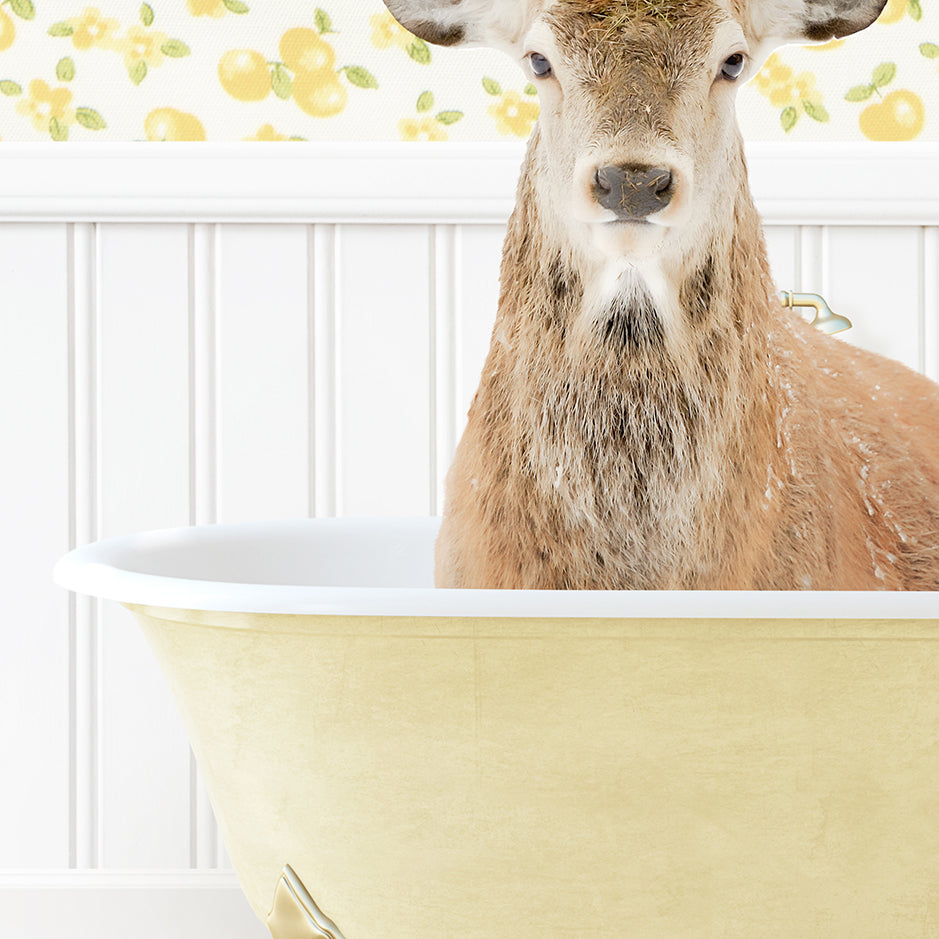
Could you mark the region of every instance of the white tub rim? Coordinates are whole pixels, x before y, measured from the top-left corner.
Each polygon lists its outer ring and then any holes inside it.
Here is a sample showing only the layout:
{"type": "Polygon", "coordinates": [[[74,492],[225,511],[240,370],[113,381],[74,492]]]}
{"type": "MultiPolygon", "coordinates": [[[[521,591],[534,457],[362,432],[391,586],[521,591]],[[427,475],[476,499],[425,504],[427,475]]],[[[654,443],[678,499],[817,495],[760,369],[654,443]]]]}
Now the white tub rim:
{"type": "Polygon", "coordinates": [[[435,518],[351,518],[347,517],[206,525],[147,531],[102,540],[73,550],[60,560],[53,573],[56,583],[77,593],[138,606],[240,613],[341,616],[680,619],[939,619],[939,592],[760,591],[617,591],[461,590],[432,588],[429,564],[420,586],[327,586],[292,583],[266,583],[172,576],[147,571],[147,559],[176,548],[205,551],[272,538],[277,543],[314,535],[367,538],[379,531],[417,540],[424,547],[431,545],[440,521],[435,518]]]}

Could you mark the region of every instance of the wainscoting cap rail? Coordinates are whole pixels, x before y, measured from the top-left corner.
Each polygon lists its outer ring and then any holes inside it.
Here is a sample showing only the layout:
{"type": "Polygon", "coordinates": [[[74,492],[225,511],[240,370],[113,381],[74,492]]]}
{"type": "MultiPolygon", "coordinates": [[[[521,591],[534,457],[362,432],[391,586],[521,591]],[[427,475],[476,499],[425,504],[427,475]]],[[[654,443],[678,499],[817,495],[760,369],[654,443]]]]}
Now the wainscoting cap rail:
{"type": "MultiPolygon", "coordinates": [[[[511,211],[524,145],[520,143],[230,143],[137,143],[67,145],[0,143],[0,221],[264,221],[375,222],[503,222],[511,211]]],[[[939,144],[752,143],[746,148],[755,198],[767,221],[776,224],[935,224],[939,216],[939,144]]]]}

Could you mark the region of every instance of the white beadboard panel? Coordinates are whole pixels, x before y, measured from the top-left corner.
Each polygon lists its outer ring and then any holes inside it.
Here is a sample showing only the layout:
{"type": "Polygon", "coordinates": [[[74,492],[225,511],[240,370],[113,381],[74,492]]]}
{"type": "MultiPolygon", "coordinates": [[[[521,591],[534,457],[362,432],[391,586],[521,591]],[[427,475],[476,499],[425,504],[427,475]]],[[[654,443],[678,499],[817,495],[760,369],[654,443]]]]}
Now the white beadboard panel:
{"type": "Polygon", "coordinates": [[[0,876],[0,935],[5,939],[129,939],[204,939],[223,936],[227,939],[270,939],[270,934],[250,908],[233,875],[181,872],[137,872],[125,875],[96,871],[0,876]]]}
{"type": "Polygon", "coordinates": [[[501,255],[506,227],[501,225],[475,225],[463,227],[460,263],[460,291],[456,329],[459,353],[457,360],[458,382],[458,427],[462,431],[467,410],[475,393],[484,361],[488,351],[498,304],[501,255]]]}
{"type": "Polygon", "coordinates": [[[779,290],[808,290],[799,283],[799,266],[800,234],[798,226],[780,225],[767,225],[764,229],[771,268],[775,283],[779,290]]]}
{"type": "Polygon", "coordinates": [[[935,381],[939,380],[939,227],[932,226],[921,229],[922,247],[921,257],[922,273],[923,360],[925,374],[935,381]]]}
{"type": "MultiPolygon", "coordinates": [[[[78,546],[98,539],[99,528],[98,493],[98,348],[97,235],[95,225],[79,222],[70,227],[70,296],[71,342],[70,383],[68,407],[71,423],[70,443],[71,493],[70,541],[78,546]]],[[[70,722],[71,780],[69,805],[70,819],[70,865],[77,867],[94,867],[97,863],[98,841],[98,659],[100,603],[92,597],[74,596],[70,606],[70,722]]]]}
{"type": "Polygon", "coordinates": [[[855,328],[843,334],[845,339],[862,347],[898,360],[917,370],[923,369],[922,344],[921,297],[923,272],[920,267],[921,232],[917,227],[858,227],[826,228],[823,249],[825,274],[822,292],[832,307],[852,320],[855,328]]]}
{"type": "Polygon", "coordinates": [[[69,595],[52,585],[50,568],[69,545],[69,429],[67,408],[69,371],[68,241],[64,224],[0,225],[0,439],[3,443],[0,482],[0,678],[0,868],[69,863],[69,595]]]}
{"type": "MultiPolygon", "coordinates": [[[[189,233],[185,225],[100,225],[98,232],[98,388],[100,393],[98,495],[101,537],[129,531],[187,524],[190,517],[190,470],[189,233]]],[[[112,868],[187,867],[190,861],[189,749],[183,729],[155,660],[130,615],[115,604],[103,604],[98,655],[98,865],[112,868]]]]}
{"type": "Polygon", "coordinates": [[[309,407],[310,324],[308,286],[308,232],[305,226],[258,226],[228,225],[219,228],[216,246],[218,290],[216,317],[218,522],[303,517],[310,513],[308,466],[311,417],[309,407]]]}
{"type": "Polygon", "coordinates": [[[312,344],[310,364],[309,409],[312,429],[310,440],[310,493],[309,502],[314,516],[335,516],[337,511],[337,477],[338,469],[337,446],[337,324],[339,295],[338,240],[337,225],[319,224],[310,229],[307,264],[312,308],[312,344]]]}
{"type": "Polygon", "coordinates": [[[337,326],[338,355],[337,372],[338,399],[339,513],[349,515],[422,515],[430,513],[432,472],[430,392],[432,382],[430,305],[432,288],[430,283],[431,231],[427,226],[346,226],[340,227],[339,266],[340,317],[337,326]]]}

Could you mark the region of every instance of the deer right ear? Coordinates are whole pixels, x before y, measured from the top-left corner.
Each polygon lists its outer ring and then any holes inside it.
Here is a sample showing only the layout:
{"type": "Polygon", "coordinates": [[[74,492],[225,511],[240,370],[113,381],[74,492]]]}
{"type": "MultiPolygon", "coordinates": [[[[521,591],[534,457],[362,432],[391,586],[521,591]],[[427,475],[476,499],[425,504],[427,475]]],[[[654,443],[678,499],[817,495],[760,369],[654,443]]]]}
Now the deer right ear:
{"type": "Polygon", "coordinates": [[[886,0],[751,0],[749,7],[749,17],[755,36],[761,40],[773,40],[777,42],[822,42],[852,34],[865,28],[874,22],[886,4],[886,0]]]}
{"type": "Polygon", "coordinates": [[[429,43],[447,46],[464,44],[503,47],[512,45],[523,33],[527,4],[522,0],[383,0],[390,12],[405,29],[429,43]]]}

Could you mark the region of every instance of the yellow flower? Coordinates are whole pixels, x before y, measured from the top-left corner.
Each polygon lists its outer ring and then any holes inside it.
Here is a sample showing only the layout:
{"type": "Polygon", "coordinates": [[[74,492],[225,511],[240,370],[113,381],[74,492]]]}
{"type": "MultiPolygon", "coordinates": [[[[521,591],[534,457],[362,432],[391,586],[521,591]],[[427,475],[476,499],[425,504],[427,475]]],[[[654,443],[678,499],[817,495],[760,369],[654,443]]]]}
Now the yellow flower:
{"type": "Polygon", "coordinates": [[[496,121],[497,130],[504,135],[520,137],[524,138],[528,136],[539,114],[539,107],[537,101],[529,98],[524,98],[518,92],[510,90],[502,94],[497,102],[488,108],[488,112],[496,121]]]}
{"type": "Polygon", "coordinates": [[[398,126],[401,139],[405,141],[444,141],[449,139],[444,126],[435,119],[430,117],[421,117],[419,118],[406,118],[399,121],[398,126]]]}
{"type": "Polygon", "coordinates": [[[792,77],[793,73],[791,68],[783,62],[777,53],[773,53],[754,77],[754,83],[760,92],[766,95],[777,86],[787,86],[792,77]]]}
{"type": "Polygon", "coordinates": [[[394,46],[406,49],[414,40],[413,36],[400,25],[389,12],[385,11],[374,15],[369,19],[372,27],[372,43],[376,48],[385,49],[394,46]]]}
{"type": "Polygon", "coordinates": [[[75,110],[69,107],[73,96],[71,91],[61,87],[53,89],[44,81],[37,79],[30,83],[27,97],[17,103],[17,112],[25,116],[29,116],[36,130],[49,133],[51,121],[56,120],[60,126],[65,127],[75,123],[75,110]]]}
{"type": "Polygon", "coordinates": [[[844,39],[834,39],[822,44],[814,44],[801,46],[803,49],[811,51],[831,51],[839,48],[845,44],[846,40],[844,39]]]}
{"type": "Polygon", "coordinates": [[[247,141],[283,141],[288,139],[286,135],[278,133],[271,124],[264,124],[257,132],[256,136],[244,138],[247,141]]]}
{"type": "Polygon", "coordinates": [[[210,16],[214,18],[219,18],[224,17],[227,11],[225,6],[223,0],[187,0],[187,7],[191,15],[196,16],[210,16]]]}
{"type": "Polygon", "coordinates": [[[157,67],[162,64],[164,57],[161,47],[167,42],[167,34],[158,31],[154,31],[138,26],[133,26],[128,29],[124,38],[115,44],[115,48],[124,55],[125,64],[129,70],[142,61],[149,68],[157,67]]]}
{"type": "Polygon", "coordinates": [[[73,28],[72,41],[75,47],[81,50],[86,50],[95,46],[106,48],[112,47],[114,43],[114,34],[119,25],[118,20],[104,18],[97,8],[87,7],[81,16],[68,21],[73,28]]]}

